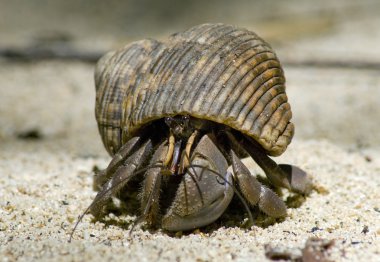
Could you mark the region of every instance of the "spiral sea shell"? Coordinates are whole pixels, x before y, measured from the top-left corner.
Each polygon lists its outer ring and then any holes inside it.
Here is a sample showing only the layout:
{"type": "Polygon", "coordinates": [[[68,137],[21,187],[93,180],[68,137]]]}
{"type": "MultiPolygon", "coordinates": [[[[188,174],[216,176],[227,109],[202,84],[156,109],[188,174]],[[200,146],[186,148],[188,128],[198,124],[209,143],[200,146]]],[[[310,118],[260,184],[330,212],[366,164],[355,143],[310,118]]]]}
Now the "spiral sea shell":
{"type": "Polygon", "coordinates": [[[228,126],[249,136],[258,142],[269,155],[277,156],[283,153],[293,137],[294,126],[290,121],[292,114],[285,90],[285,80],[280,63],[270,46],[253,32],[243,29],[221,24],[203,24],[173,35],[165,42],[148,39],[132,43],[117,51],[108,53],[98,62],[95,74],[96,90],[96,117],[103,142],[109,153],[114,154],[130,137],[138,132],[140,128],[155,120],[170,116],[187,114],[193,117],[211,121],[228,126]]]}

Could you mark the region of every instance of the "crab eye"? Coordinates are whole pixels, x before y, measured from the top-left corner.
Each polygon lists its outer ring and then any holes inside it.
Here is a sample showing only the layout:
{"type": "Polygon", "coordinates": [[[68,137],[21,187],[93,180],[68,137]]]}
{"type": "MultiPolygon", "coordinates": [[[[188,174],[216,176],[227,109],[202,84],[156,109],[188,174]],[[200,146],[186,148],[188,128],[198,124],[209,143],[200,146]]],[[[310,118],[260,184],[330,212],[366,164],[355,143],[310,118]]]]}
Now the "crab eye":
{"type": "Polygon", "coordinates": [[[165,117],[165,122],[169,127],[170,125],[171,124],[173,119],[170,117],[165,117]]]}
{"type": "Polygon", "coordinates": [[[189,123],[190,117],[188,115],[184,115],[183,117],[182,115],[182,120],[183,126],[187,126],[189,123]]]}

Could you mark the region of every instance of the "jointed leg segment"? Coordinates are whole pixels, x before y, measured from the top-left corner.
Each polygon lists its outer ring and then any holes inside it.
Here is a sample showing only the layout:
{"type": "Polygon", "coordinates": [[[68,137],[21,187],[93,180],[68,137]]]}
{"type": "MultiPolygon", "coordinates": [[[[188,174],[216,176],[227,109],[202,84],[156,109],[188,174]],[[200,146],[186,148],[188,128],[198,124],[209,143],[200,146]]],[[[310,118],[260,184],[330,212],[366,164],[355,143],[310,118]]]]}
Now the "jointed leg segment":
{"type": "Polygon", "coordinates": [[[255,161],[263,170],[270,181],[273,185],[279,187],[283,187],[298,193],[305,194],[309,194],[312,187],[311,182],[305,172],[299,168],[295,166],[282,164],[278,165],[269,157],[267,155],[261,147],[257,145],[257,143],[248,137],[244,137],[239,140],[230,132],[226,132],[227,137],[231,142],[234,147],[242,147],[255,161]]]}
{"type": "Polygon", "coordinates": [[[102,170],[96,174],[95,173],[94,182],[94,189],[99,190],[100,190],[104,183],[108,180],[109,180],[116,170],[116,169],[122,165],[126,158],[130,156],[138,146],[141,146],[142,141],[142,137],[137,136],[132,138],[119,149],[119,150],[113,157],[106,169],[102,170]]]}
{"type": "Polygon", "coordinates": [[[109,199],[116,193],[135,175],[136,175],[134,171],[141,166],[141,164],[145,162],[151,152],[152,148],[152,144],[151,140],[148,140],[136,151],[125,160],[124,162],[120,161],[118,167],[113,167],[117,170],[112,174],[112,176],[101,188],[94,200],[90,211],[94,216],[98,216],[102,213],[102,208],[109,199]]]}
{"type": "Polygon", "coordinates": [[[146,172],[141,195],[141,203],[142,213],[141,218],[145,218],[149,224],[153,225],[156,221],[159,210],[159,198],[162,176],[161,172],[162,168],[166,168],[162,164],[165,160],[169,146],[165,140],[158,148],[155,152],[150,162],[150,166],[153,166],[146,172]]]}
{"type": "Polygon", "coordinates": [[[260,210],[272,217],[282,217],[286,216],[286,206],[284,202],[270,189],[261,184],[255,177],[251,175],[250,171],[248,169],[241,161],[237,156],[231,148],[230,152],[234,174],[236,181],[239,186],[240,190],[245,198],[250,204],[252,206],[259,205],[260,210]]]}

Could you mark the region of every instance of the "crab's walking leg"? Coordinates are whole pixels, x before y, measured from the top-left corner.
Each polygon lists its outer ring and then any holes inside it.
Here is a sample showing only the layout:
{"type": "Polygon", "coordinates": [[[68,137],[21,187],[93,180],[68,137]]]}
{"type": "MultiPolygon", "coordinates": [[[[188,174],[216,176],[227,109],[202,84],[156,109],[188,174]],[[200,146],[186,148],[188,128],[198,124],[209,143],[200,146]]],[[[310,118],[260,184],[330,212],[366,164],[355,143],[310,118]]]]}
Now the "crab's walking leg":
{"type": "Polygon", "coordinates": [[[250,138],[246,137],[241,140],[237,141],[234,135],[229,132],[225,132],[231,141],[235,144],[240,144],[263,170],[268,178],[272,184],[279,187],[283,187],[298,193],[305,194],[311,193],[312,185],[310,179],[306,173],[301,169],[297,167],[290,165],[279,165],[269,157],[267,155],[263,149],[254,141],[250,138]]]}
{"type": "Polygon", "coordinates": [[[167,141],[164,141],[158,148],[155,152],[150,162],[150,166],[153,166],[146,173],[144,182],[141,194],[141,203],[142,213],[141,218],[145,218],[148,223],[152,225],[156,223],[157,217],[159,210],[159,196],[162,177],[161,171],[163,167],[162,164],[166,156],[168,149],[167,141]],[[158,164],[160,166],[153,167],[158,164]]]}
{"type": "Polygon", "coordinates": [[[277,165],[271,158],[267,156],[263,150],[253,143],[248,144],[247,142],[243,142],[244,147],[250,155],[263,170],[268,178],[274,185],[284,187],[298,193],[306,194],[310,193],[312,187],[311,182],[309,178],[305,172],[299,168],[291,165],[277,165]]]}
{"type": "Polygon", "coordinates": [[[234,176],[245,199],[249,202],[251,206],[259,205],[260,210],[272,217],[282,217],[286,216],[286,206],[284,202],[270,189],[264,186],[253,176],[251,174],[247,167],[243,164],[234,151],[231,148],[230,155],[234,176]]]}
{"type": "Polygon", "coordinates": [[[281,173],[283,173],[287,176],[288,180],[290,180],[291,189],[295,192],[308,195],[311,191],[313,187],[310,179],[306,172],[298,167],[293,165],[285,164],[279,164],[279,166],[283,172],[281,173]]]}
{"type": "Polygon", "coordinates": [[[98,172],[94,177],[94,181],[93,186],[95,190],[100,190],[101,188],[104,184],[112,175],[119,166],[122,165],[123,161],[132,153],[136,150],[139,145],[141,146],[142,141],[141,137],[135,136],[137,137],[133,137],[126,143],[125,143],[113,157],[107,168],[98,172]]]}
{"type": "Polygon", "coordinates": [[[123,164],[116,168],[116,171],[113,173],[111,178],[104,184],[91,205],[90,212],[95,216],[99,216],[102,211],[102,207],[104,207],[106,202],[117,192],[135,175],[134,171],[143,163],[146,161],[152,150],[152,144],[151,140],[148,140],[136,151],[125,160],[123,164]]]}

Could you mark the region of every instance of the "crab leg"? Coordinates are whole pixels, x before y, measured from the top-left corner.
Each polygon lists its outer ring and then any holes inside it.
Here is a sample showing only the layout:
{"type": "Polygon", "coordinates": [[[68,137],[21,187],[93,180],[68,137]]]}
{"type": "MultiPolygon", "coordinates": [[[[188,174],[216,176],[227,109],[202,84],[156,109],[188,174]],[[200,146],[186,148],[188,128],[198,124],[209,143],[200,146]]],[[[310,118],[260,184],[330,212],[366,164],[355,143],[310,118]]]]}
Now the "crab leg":
{"type": "Polygon", "coordinates": [[[112,176],[102,187],[93,201],[91,205],[90,212],[95,216],[99,216],[102,212],[102,208],[109,199],[116,193],[135,175],[135,171],[142,163],[146,161],[152,149],[152,144],[151,140],[148,140],[135,152],[127,158],[123,164],[116,168],[116,171],[112,175],[112,176]]]}
{"type": "Polygon", "coordinates": [[[268,178],[274,185],[284,187],[295,192],[305,194],[309,194],[311,190],[311,182],[306,173],[301,169],[295,166],[289,165],[277,165],[276,162],[266,155],[265,152],[254,143],[243,142],[243,146],[247,151],[250,155],[263,170],[268,178]]]}
{"type": "Polygon", "coordinates": [[[141,137],[135,136],[137,137],[133,137],[126,143],[125,143],[113,157],[106,169],[99,171],[96,175],[95,173],[94,179],[93,186],[95,190],[99,190],[115,171],[123,162],[129,155],[135,151],[138,146],[141,146],[142,141],[141,137]]]}
{"type": "MultiPolygon", "coordinates": [[[[141,218],[146,218],[149,224],[155,224],[157,216],[159,209],[159,197],[162,175],[161,173],[162,167],[153,167],[146,172],[145,178],[142,190],[141,199],[141,203],[142,213],[141,218]]],[[[165,140],[158,148],[155,152],[150,162],[150,166],[162,164],[166,156],[168,150],[168,146],[165,140]]]]}
{"type": "Polygon", "coordinates": [[[245,199],[249,202],[251,206],[259,205],[260,210],[272,217],[282,217],[286,216],[286,206],[284,202],[270,189],[264,186],[253,176],[251,174],[247,167],[243,164],[234,151],[231,148],[230,152],[230,156],[235,179],[245,199]]]}
{"type": "Polygon", "coordinates": [[[241,140],[237,141],[234,135],[229,132],[225,132],[234,145],[242,145],[242,146],[262,169],[265,173],[267,177],[273,185],[286,188],[295,192],[303,194],[309,194],[311,190],[312,186],[311,182],[309,178],[306,173],[301,169],[295,166],[283,164],[279,165],[269,157],[268,157],[263,149],[254,141],[250,138],[246,137],[241,140]]]}
{"type": "Polygon", "coordinates": [[[292,191],[302,194],[308,195],[311,191],[313,186],[311,181],[306,172],[298,167],[293,165],[285,164],[279,164],[280,169],[283,171],[281,175],[286,175],[290,181],[290,183],[292,191]]]}

